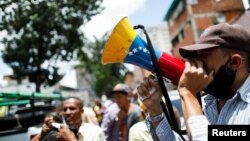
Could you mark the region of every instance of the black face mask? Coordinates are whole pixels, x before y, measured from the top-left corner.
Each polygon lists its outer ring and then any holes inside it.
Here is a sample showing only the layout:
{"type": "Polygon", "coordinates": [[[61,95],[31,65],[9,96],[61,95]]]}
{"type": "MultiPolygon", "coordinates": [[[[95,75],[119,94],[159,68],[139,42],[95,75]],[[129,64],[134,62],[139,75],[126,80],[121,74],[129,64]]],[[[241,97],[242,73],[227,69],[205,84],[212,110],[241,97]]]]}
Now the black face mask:
{"type": "Polygon", "coordinates": [[[210,94],[219,99],[223,99],[228,98],[230,90],[235,79],[236,71],[237,70],[231,70],[231,69],[227,67],[227,65],[230,60],[230,58],[226,63],[225,65],[221,66],[218,72],[215,76],[214,79],[208,86],[204,91],[209,94],[210,94]]]}

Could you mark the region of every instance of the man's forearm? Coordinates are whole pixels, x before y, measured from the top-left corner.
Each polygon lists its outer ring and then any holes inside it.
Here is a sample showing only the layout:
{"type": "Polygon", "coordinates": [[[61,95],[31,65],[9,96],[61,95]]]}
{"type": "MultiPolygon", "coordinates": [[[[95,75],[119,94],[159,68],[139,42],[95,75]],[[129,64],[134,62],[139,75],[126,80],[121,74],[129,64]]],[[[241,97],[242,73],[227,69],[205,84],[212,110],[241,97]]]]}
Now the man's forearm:
{"type": "Polygon", "coordinates": [[[190,117],[203,115],[201,106],[199,102],[196,97],[187,91],[188,92],[182,92],[181,96],[180,94],[182,107],[184,119],[186,127],[187,134],[189,139],[192,140],[192,137],[188,122],[187,122],[190,117]]]}
{"type": "Polygon", "coordinates": [[[188,119],[190,117],[194,116],[203,115],[202,109],[200,104],[196,97],[195,96],[195,95],[188,91],[184,91],[186,92],[182,92],[181,96],[180,94],[181,101],[183,106],[182,105],[184,116],[184,118],[188,119]]]}
{"type": "MultiPolygon", "coordinates": [[[[156,103],[154,106],[150,107],[148,107],[148,112],[150,117],[152,117],[159,116],[162,112],[162,111],[160,103],[156,103]]],[[[159,123],[159,121],[154,121],[156,122],[152,122],[153,128],[155,132],[156,130],[156,129],[159,123]]]]}

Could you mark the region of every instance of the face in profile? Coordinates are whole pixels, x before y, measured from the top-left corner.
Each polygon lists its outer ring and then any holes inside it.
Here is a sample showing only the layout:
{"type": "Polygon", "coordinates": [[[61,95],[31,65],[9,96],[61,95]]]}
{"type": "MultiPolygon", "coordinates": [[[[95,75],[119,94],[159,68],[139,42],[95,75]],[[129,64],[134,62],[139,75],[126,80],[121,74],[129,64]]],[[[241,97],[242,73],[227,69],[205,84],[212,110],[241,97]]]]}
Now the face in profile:
{"type": "Polygon", "coordinates": [[[223,52],[224,51],[219,48],[209,48],[211,49],[206,49],[199,51],[198,52],[199,59],[203,62],[203,67],[207,73],[208,73],[213,70],[215,71],[215,75],[216,74],[221,66],[224,65],[228,58],[223,52]]]}

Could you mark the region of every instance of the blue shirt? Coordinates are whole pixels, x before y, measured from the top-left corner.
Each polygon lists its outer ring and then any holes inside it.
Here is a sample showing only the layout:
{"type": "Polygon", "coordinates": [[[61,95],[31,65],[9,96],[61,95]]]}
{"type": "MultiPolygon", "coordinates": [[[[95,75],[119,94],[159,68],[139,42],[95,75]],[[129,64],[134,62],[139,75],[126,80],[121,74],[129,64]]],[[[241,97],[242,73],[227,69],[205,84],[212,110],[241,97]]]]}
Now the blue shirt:
{"type": "MultiPolygon", "coordinates": [[[[243,84],[237,91],[237,92],[232,98],[228,100],[222,108],[220,112],[218,112],[217,105],[217,99],[211,95],[207,95],[204,99],[203,106],[203,110],[205,115],[201,116],[194,116],[189,118],[187,122],[192,136],[193,141],[197,140],[198,141],[206,141],[208,136],[207,132],[208,124],[217,125],[222,124],[233,125],[238,124],[242,124],[249,125],[250,123],[250,74],[243,84]]],[[[159,124],[156,129],[156,133],[153,131],[152,124],[148,118],[146,118],[147,127],[148,127],[153,137],[157,135],[160,141],[174,141],[181,140],[181,139],[178,134],[173,131],[170,126],[166,118],[163,119],[159,124]]]]}

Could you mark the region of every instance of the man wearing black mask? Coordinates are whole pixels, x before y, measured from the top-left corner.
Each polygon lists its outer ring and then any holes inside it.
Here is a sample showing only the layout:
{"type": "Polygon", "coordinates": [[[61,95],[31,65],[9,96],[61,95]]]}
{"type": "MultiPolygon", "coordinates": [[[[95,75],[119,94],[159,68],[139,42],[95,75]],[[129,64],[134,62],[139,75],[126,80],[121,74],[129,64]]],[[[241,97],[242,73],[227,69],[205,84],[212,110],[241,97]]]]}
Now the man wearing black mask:
{"type": "MultiPolygon", "coordinates": [[[[186,59],[185,62],[185,69],[179,81],[178,88],[181,100],[185,122],[190,135],[190,140],[208,140],[208,124],[216,125],[219,124],[228,125],[243,124],[250,125],[250,78],[249,74],[250,60],[250,33],[245,30],[241,25],[232,25],[225,23],[212,26],[206,29],[200,38],[198,44],[181,47],[179,50],[181,56],[186,59]],[[208,94],[204,96],[203,108],[200,104],[196,97],[199,92],[208,94]]],[[[146,98],[143,102],[150,114],[147,118],[147,123],[150,130],[153,135],[157,135],[161,141],[169,141],[182,140],[179,136],[172,131],[170,126],[167,121],[166,117],[162,114],[162,110],[159,102],[162,96],[158,82],[156,81],[151,76],[144,79],[144,81],[138,88],[138,93],[142,99],[146,98]],[[156,89],[153,94],[149,94],[152,88],[156,89]]]]}

